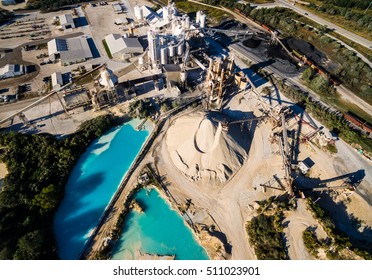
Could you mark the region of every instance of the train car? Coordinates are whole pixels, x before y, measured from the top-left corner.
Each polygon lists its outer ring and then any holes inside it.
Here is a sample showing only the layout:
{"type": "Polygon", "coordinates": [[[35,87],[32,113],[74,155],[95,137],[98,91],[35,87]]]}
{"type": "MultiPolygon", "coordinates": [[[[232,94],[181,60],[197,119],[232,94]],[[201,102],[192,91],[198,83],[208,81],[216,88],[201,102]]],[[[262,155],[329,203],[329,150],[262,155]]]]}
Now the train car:
{"type": "Polygon", "coordinates": [[[370,134],[372,133],[372,125],[366,121],[355,114],[349,111],[350,112],[348,112],[344,114],[344,118],[346,119],[352,123],[359,127],[365,131],[370,134]]]}
{"type": "Polygon", "coordinates": [[[261,26],[266,30],[269,32],[272,32],[272,29],[266,25],[261,23],[261,26]]]}
{"type": "Polygon", "coordinates": [[[299,59],[303,60],[304,55],[300,52],[296,50],[292,49],[292,54],[299,58],[299,59]]]}

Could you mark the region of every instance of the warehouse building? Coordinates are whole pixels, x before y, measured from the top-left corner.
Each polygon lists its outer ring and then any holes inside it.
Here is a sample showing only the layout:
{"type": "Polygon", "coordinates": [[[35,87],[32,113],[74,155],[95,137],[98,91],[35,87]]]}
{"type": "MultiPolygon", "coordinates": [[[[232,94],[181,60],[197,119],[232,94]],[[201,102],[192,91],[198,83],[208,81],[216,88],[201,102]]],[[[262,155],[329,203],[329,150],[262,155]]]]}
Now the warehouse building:
{"type": "Polygon", "coordinates": [[[130,55],[143,52],[143,48],[141,44],[138,39],[139,38],[126,38],[118,34],[110,34],[105,37],[105,40],[108,47],[113,58],[121,60],[130,55]]]}
{"type": "Polygon", "coordinates": [[[71,29],[75,28],[75,24],[73,19],[72,14],[65,14],[61,16],[60,15],[59,19],[61,27],[65,30],[71,29]]]}
{"type": "Polygon", "coordinates": [[[61,61],[61,65],[68,65],[85,61],[89,59],[93,58],[93,56],[88,42],[86,37],[74,37],[76,38],[62,39],[54,39],[48,42],[48,52],[50,60],[54,61],[59,60],[61,61]]]}

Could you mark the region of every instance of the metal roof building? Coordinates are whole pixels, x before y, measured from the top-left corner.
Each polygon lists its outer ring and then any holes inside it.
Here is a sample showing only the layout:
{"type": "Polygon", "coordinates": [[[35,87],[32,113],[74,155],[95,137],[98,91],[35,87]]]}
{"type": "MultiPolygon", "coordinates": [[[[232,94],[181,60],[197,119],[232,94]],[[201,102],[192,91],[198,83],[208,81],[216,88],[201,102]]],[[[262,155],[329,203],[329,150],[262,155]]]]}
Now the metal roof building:
{"type": "Polygon", "coordinates": [[[51,74],[51,76],[52,86],[54,90],[58,90],[62,85],[63,87],[63,80],[61,72],[55,72],[51,74]]]}
{"type": "Polygon", "coordinates": [[[24,74],[24,67],[23,65],[15,64],[8,64],[1,68],[0,69],[0,80],[3,79],[10,78],[24,74]]]}
{"type": "Polygon", "coordinates": [[[54,39],[48,42],[48,53],[51,60],[54,61],[60,59],[62,65],[66,65],[85,61],[93,57],[89,44],[86,37],[74,37],[76,38],[62,39],[54,39]]]}
{"type": "Polygon", "coordinates": [[[66,29],[70,29],[75,28],[75,24],[73,19],[72,14],[68,14],[70,13],[66,14],[65,14],[59,17],[60,24],[62,28],[66,30],[66,29]]]}
{"type": "Polygon", "coordinates": [[[124,59],[125,55],[130,54],[137,53],[141,53],[143,52],[143,48],[141,44],[138,39],[139,38],[125,38],[123,37],[119,34],[110,34],[105,37],[105,40],[108,46],[113,57],[117,59],[124,59]]]}

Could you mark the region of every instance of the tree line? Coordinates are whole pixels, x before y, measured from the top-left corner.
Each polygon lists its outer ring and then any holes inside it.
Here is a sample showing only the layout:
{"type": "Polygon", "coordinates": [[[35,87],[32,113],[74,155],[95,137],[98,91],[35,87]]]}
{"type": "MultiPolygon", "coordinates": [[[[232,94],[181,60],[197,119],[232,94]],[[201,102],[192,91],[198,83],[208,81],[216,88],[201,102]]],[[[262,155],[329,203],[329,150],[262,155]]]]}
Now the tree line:
{"type": "Polygon", "coordinates": [[[108,116],[102,116],[83,123],[77,132],[61,140],[57,140],[54,136],[47,134],[38,134],[32,135],[13,132],[0,134],[0,160],[6,164],[9,174],[5,177],[3,188],[0,194],[0,259],[58,259],[53,231],[53,221],[56,210],[64,195],[64,190],[71,171],[81,155],[93,140],[100,136],[111,127],[116,124],[116,120],[108,116]]]}

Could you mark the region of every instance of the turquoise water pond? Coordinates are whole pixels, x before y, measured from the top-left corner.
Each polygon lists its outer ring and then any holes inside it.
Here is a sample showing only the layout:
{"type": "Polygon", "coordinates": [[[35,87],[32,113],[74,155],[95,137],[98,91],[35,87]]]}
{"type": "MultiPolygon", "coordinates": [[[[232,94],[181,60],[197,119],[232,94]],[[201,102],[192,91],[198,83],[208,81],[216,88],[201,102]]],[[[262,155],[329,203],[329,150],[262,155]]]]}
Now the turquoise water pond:
{"type": "Polygon", "coordinates": [[[74,259],[78,258],[80,253],[89,237],[90,233],[97,224],[106,207],[117,189],[121,181],[124,176],[149,135],[149,130],[144,130],[138,131],[134,129],[140,122],[140,120],[135,119],[119,127],[112,129],[91,144],[78,161],[71,174],[65,192],[65,196],[56,214],[54,224],[54,230],[57,243],[58,256],[62,259],[74,259]]]}
{"type": "Polygon", "coordinates": [[[153,188],[146,188],[139,191],[135,194],[135,198],[144,209],[144,213],[139,213],[135,211],[130,212],[125,223],[121,237],[117,243],[113,255],[112,259],[134,259],[137,252],[162,255],[175,255],[176,259],[183,260],[205,260],[209,258],[204,248],[199,245],[191,231],[186,225],[183,219],[176,211],[171,209],[170,205],[162,198],[157,190],[153,188]]]}
{"type": "MultiPolygon", "coordinates": [[[[112,129],[91,144],[78,161],[71,174],[65,192],[65,196],[56,214],[54,222],[54,231],[57,244],[58,255],[62,259],[77,259],[85,244],[119,185],[150,133],[152,127],[139,131],[134,129],[141,121],[135,119],[119,127],[112,129]]],[[[167,255],[176,255],[176,259],[207,259],[208,257],[205,251],[196,241],[191,231],[185,224],[181,216],[175,211],[171,209],[164,199],[160,197],[156,190],[141,190],[136,194],[136,198],[147,209],[143,215],[135,212],[130,213],[124,228],[123,233],[115,249],[114,259],[131,259],[136,249],[144,253],[167,255]]]]}

